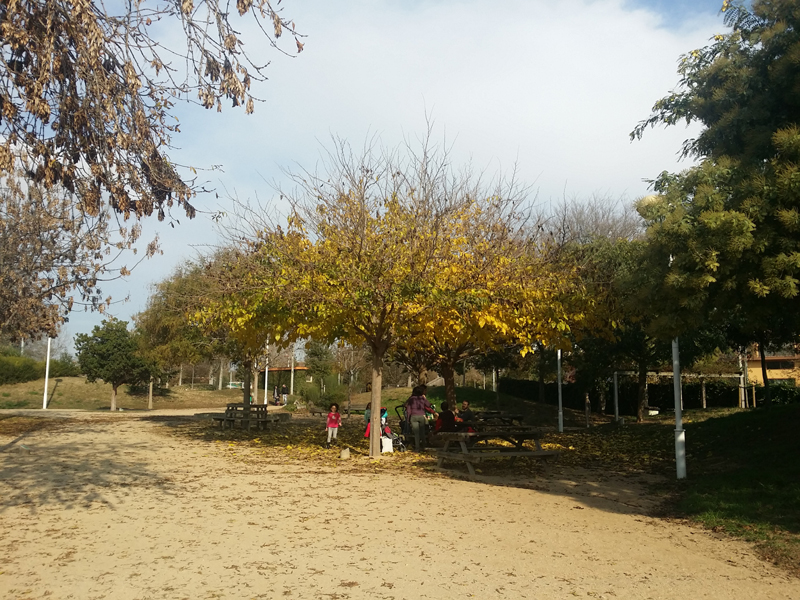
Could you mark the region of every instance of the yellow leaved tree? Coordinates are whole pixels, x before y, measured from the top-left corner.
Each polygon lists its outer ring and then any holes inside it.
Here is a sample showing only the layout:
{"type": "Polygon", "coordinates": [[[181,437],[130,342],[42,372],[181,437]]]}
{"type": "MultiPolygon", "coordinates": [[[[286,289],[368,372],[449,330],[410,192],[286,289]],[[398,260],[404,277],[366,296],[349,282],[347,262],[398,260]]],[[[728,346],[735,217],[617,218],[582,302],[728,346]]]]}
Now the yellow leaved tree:
{"type": "MultiPolygon", "coordinates": [[[[573,319],[581,317],[564,298],[572,294],[573,272],[551,268],[547,249],[537,239],[538,225],[533,225],[523,205],[526,190],[511,179],[486,181],[468,168],[459,172],[452,167],[448,150],[432,146],[429,135],[418,150],[408,146],[392,152],[370,145],[356,155],[346,143],[337,139],[321,173],[302,172],[294,175],[295,191],[283,193],[292,206],[286,226],[271,224],[265,217],[255,237],[240,243],[238,267],[224,269],[230,276],[227,290],[203,313],[208,322],[224,322],[253,348],[267,339],[283,343],[305,338],[367,346],[371,354],[373,406],[380,406],[383,364],[391,352],[399,350],[428,352],[452,382],[452,364],[467,352],[477,353],[512,342],[526,352],[537,342],[563,343],[573,319]]],[[[379,410],[372,410],[370,456],[380,456],[379,410]]]]}

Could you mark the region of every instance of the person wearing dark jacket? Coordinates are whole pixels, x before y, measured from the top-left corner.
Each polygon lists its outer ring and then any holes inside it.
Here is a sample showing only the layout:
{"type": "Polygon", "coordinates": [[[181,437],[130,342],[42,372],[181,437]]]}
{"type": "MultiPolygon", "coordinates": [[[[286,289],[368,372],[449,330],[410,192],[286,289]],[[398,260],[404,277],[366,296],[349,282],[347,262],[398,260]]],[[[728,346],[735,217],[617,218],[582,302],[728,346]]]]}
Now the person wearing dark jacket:
{"type": "Polygon", "coordinates": [[[444,432],[455,432],[457,429],[455,414],[450,410],[447,402],[443,402],[441,406],[441,411],[435,425],[435,433],[444,432]]]}

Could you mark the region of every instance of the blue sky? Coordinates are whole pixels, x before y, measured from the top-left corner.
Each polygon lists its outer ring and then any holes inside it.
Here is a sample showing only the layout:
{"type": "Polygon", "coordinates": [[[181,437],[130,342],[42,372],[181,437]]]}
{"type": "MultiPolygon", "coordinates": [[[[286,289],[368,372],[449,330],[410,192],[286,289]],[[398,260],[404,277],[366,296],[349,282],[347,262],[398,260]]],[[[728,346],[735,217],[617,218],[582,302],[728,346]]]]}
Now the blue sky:
{"type": "MultiPolygon", "coordinates": [[[[262,100],[253,116],[228,108],[221,114],[191,106],[179,107],[182,133],[175,139],[174,161],[199,167],[221,164],[223,169],[206,177],[219,194],[197,199],[201,210],[231,210],[227,195],[270,201],[280,210],[274,187],[286,184],[285,169],[313,168],[333,134],[360,145],[372,134],[390,147],[424,132],[426,113],[435,121],[435,135],[454,144],[455,159],[491,173],[516,167],[520,177],[532,187],[531,199],[543,206],[564,196],[581,198],[597,193],[634,200],[648,191],[644,179],[688,166],[676,160],[681,142],[693,132],[682,127],[648,132],[643,141],[632,143],[627,136],[637,122],[647,117],[654,102],[675,87],[678,55],[703,45],[724,27],[718,12],[722,0],[651,0],[418,0],[412,3],[395,0],[284,0],[282,7],[307,37],[305,51],[295,59],[282,56],[249,38],[246,47],[272,61],[268,69],[269,81],[254,90],[262,100]]],[[[206,215],[172,228],[145,220],[145,235],[160,235],[165,254],[139,266],[127,280],[107,284],[103,291],[131,301],[113,306],[111,313],[125,320],[145,306],[149,285],[167,276],[180,263],[217,243],[220,238],[206,215]]],[[[99,323],[101,316],[79,312],[72,316],[64,335],[71,337],[99,323]]]]}
{"type": "Polygon", "coordinates": [[[633,7],[651,10],[662,16],[666,25],[671,27],[680,26],[699,16],[715,16],[720,10],[723,0],[629,0],[628,5],[633,7]]]}

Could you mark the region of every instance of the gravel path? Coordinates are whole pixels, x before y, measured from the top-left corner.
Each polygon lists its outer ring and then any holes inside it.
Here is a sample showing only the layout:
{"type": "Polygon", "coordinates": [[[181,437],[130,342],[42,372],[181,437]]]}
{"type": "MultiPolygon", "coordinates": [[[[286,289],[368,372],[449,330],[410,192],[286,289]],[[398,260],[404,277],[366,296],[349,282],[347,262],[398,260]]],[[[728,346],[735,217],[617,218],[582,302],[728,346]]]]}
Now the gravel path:
{"type": "Polygon", "coordinates": [[[571,597],[645,599],[752,598],[762,600],[800,598],[800,583],[758,559],[745,543],[721,539],[696,528],[648,517],[655,501],[645,494],[643,483],[608,475],[556,469],[550,478],[539,478],[526,488],[504,486],[498,481],[471,482],[437,475],[338,472],[337,468],[278,463],[258,451],[164,435],[177,418],[199,410],[102,415],[64,411],[69,419],[58,429],[37,431],[18,439],[0,438],[0,597],[12,599],[185,599],[225,598],[390,599],[511,598],[562,599],[571,597]]]}

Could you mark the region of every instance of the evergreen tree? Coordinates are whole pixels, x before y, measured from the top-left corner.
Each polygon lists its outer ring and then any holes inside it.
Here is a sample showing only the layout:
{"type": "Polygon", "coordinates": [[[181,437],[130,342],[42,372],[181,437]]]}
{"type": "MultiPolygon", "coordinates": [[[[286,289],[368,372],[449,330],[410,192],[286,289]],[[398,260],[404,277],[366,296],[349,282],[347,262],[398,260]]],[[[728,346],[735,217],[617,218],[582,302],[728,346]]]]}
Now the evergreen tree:
{"type": "Polygon", "coordinates": [[[117,391],[120,385],[142,383],[149,380],[153,368],[137,354],[138,344],[134,334],[127,329],[127,322],[114,319],[104,320],[100,326],[95,326],[90,334],[78,334],[75,343],[78,362],[89,383],[100,379],[112,386],[111,411],[115,411],[117,391]]]}

